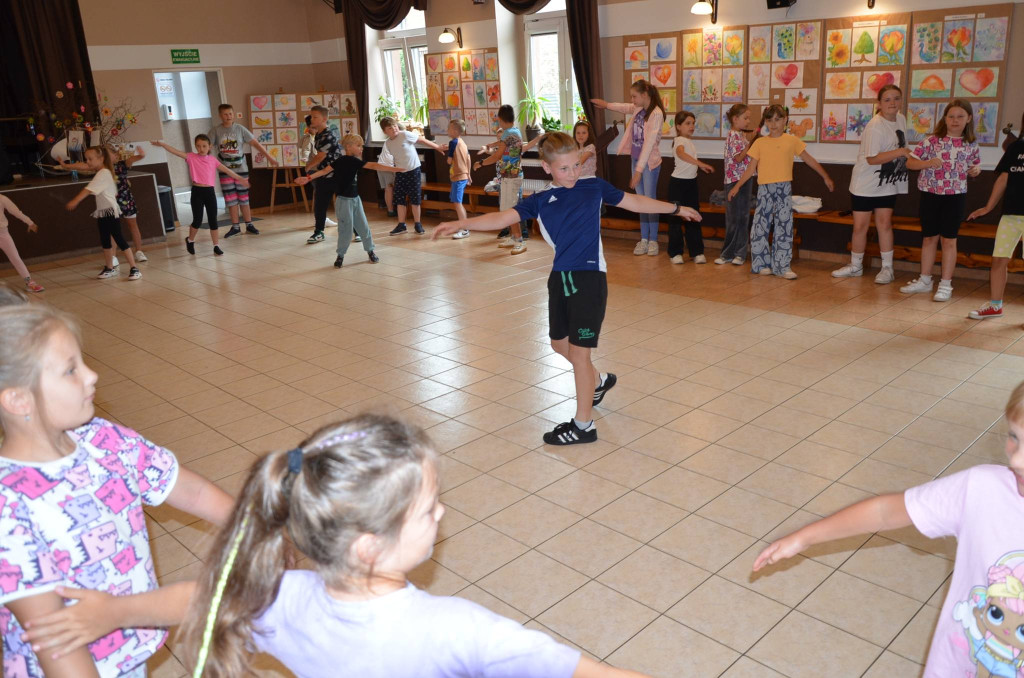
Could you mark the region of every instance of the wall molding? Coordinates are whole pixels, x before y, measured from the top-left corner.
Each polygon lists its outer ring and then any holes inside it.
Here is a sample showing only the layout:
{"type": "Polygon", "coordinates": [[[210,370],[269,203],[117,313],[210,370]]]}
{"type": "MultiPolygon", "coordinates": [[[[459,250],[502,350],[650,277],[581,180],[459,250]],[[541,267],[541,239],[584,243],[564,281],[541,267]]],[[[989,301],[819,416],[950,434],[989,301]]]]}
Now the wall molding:
{"type": "Polygon", "coordinates": [[[171,64],[171,49],[190,47],[198,48],[201,62],[194,65],[197,70],[220,67],[306,65],[347,60],[344,37],[310,42],[271,43],[193,44],[181,44],[88,46],[88,52],[92,71],[107,71],[145,69],[180,69],[188,66],[171,64]]]}

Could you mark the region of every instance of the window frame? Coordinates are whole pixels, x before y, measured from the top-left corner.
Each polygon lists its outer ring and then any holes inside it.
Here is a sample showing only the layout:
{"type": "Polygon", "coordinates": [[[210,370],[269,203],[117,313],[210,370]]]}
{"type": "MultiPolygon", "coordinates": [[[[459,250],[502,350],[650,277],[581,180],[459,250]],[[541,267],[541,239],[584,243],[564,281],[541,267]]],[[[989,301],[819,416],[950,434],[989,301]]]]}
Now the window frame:
{"type": "Polygon", "coordinates": [[[563,126],[575,124],[574,89],[577,96],[578,89],[574,88],[575,78],[569,41],[567,17],[564,9],[535,15],[524,20],[526,59],[526,79],[531,91],[535,91],[532,66],[532,36],[556,33],[558,37],[559,52],[560,98],[560,119],[563,126]]]}
{"type": "MultiPolygon", "coordinates": [[[[426,76],[422,59],[413,60],[413,51],[419,47],[425,51],[428,47],[426,27],[408,29],[394,29],[380,32],[377,45],[380,56],[382,71],[384,75],[383,90],[391,99],[399,99],[403,104],[407,93],[414,108],[420,104],[420,93],[419,86],[422,75],[424,89],[426,85],[426,76]],[[412,91],[408,93],[404,92],[392,92],[391,85],[390,71],[385,53],[394,50],[401,50],[406,66],[411,71],[406,74],[412,85],[412,91]]],[[[407,119],[412,117],[413,111],[403,111],[407,119]]]]}

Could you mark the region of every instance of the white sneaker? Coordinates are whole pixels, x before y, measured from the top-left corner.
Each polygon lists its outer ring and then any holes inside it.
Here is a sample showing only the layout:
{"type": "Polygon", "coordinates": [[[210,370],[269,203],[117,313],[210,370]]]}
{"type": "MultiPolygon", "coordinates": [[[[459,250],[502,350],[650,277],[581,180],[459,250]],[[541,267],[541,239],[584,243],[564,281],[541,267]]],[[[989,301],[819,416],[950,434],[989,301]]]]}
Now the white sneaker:
{"type": "Polygon", "coordinates": [[[647,253],[649,244],[649,240],[643,239],[638,242],[634,249],[633,254],[637,256],[643,255],[647,253]]]}
{"type": "Polygon", "coordinates": [[[452,239],[462,239],[467,237],[470,235],[470,231],[467,229],[463,229],[452,235],[452,239]]]}
{"type": "Polygon", "coordinates": [[[768,267],[764,268],[763,268],[758,271],[758,275],[765,276],[769,276],[773,274],[772,269],[768,267]]]}
{"type": "Polygon", "coordinates": [[[657,256],[659,253],[659,243],[656,241],[649,241],[647,251],[647,256],[657,256]]]}
{"type": "Polygon", "coordinates": [[[889,267],[883,266],[875,278],[874,282],[877,284],[888,284],[893,282],[895,277],[893,268],[889,267]]]}
{"type": "Polygon", "coordinates": [[[794,280],[798,278],[798,274],[790,269],[786,269],[781,275],[782,278],[789,280],[794,280]]]}
{"type": "Polygon", "coordinates": [[[744,264],[745,262],[745,258],[743,257],[737,257],[733,258],[731,263],[738,266],[744,264]]]}
{"type": "Polygon", "coordinates": [[[942,302],[948,301],[951,299],[953,288],[951,282],[947,283],[941,280],[933,297],[933,301],[942,302]]]}
{"type": "Polygon", "coordinates": [[[325,224],[328,226],[336,227],[337,226],[337,222],[333,220],[328,217],[328,218],[325,219],[325,224]]]}
{"type": "Polygon", "coordinates": [[[724,259],[721,257],[719,257],[714,260],[714,264],[718,265],[722,265],[726,264],[730,262],[730,260],[724,259]]]}
{"type": "Polygon", "coordinates": [[[527,247],[524,242],[520,241],[521,242],[516,242],[510,251],[510,255],[517,255],[523,253],[527,251],[527,247]]]}
{"type": "Polygon", "coordinates": [[[682,264],[684,263],[684,259],[683,255],[676,255],[670,258],[671,263],[676,264],[682,264]]]}
{"type": "Polygon", "coordinates": [[[508,237],[498,243],[498,248],[513,248],[516,243],[511,237],[508,237]]]}
{"type": "Polygon", "coordinates": [[[705,255],[701,254],[702,255],[698,255],[693,259],[695,264],[706,264],[707,262],[705,255]]]}
{"type": "Polygon", "coordinates": [[[923,282],[920,278],[916,278],[908,284],[901,287],[899,292],[907,294],[928,293],[932,293],[932,282],[923,282]]]}
{"type": "Polygon", "coordinates": [[[839,269],[832,271],[831,276],[835,278],[846,278],[861,277],[863,274],[863,267],[856,266],[851,263],[844,266],[839,269]]]}
{"type": "Polygon", "coordinates": [[[148,261],[148,258],[143,251],[139,250],[134,252],[134,257],[137,263],[142,263],[148,261]]]}
{"type": "Polygon", "coordinates": [[[112,262],[112,268],[116,270],[119,266],[119,262],[116,256],[114,256],[112,262]]]}

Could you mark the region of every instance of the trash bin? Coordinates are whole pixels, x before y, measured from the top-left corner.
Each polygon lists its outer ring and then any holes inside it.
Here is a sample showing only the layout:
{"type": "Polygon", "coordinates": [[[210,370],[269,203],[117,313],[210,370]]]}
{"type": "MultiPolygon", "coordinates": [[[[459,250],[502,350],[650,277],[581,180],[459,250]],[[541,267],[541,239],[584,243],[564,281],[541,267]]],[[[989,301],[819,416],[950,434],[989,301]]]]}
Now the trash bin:
{"type": "Polygon", "coordinates": [[[168,186],[158,185],[158,197],[163,219],[165,233],[175,231],[175,214],[172,188],[168,186]]]}

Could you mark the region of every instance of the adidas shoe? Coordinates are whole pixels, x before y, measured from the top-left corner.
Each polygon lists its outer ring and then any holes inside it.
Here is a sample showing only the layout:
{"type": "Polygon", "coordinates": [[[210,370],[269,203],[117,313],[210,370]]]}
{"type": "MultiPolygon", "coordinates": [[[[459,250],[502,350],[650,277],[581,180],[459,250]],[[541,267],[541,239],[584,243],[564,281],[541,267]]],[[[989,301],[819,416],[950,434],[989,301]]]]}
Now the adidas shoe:
{"type": "Polygon", "coordinates": [[[551,431],[543,435],[543,440],[545,444],[556,445],[560,446],[596,442],[597,440],[597,430],[592,422],[587,430],[582,430],[577,427],[574,421],[570,421],[559,424],[551,431]]]}
{"type": "Polygon", "coordinates": [[[608,373],[603,383],[599,385],[595,388],[593,400],[593,406],[598,406],[606,395],[617,383],[617,376],[613,373],[608,373]]]}

